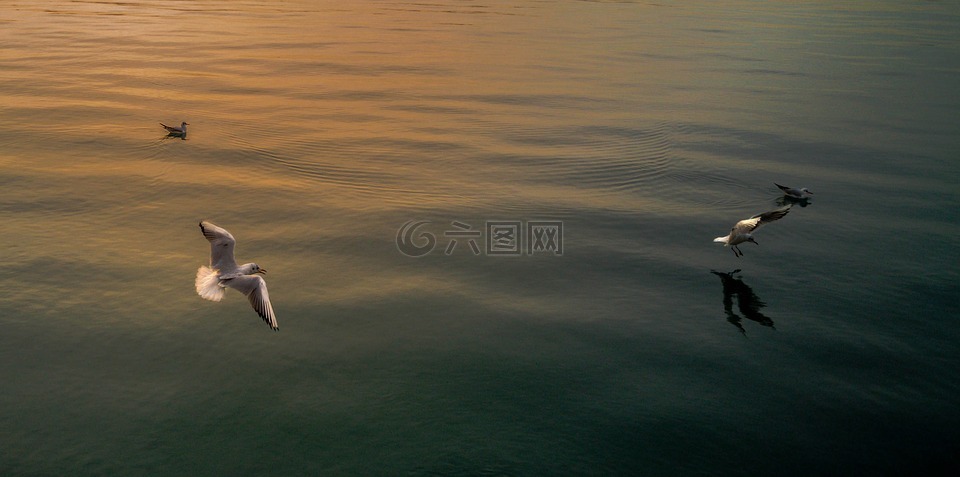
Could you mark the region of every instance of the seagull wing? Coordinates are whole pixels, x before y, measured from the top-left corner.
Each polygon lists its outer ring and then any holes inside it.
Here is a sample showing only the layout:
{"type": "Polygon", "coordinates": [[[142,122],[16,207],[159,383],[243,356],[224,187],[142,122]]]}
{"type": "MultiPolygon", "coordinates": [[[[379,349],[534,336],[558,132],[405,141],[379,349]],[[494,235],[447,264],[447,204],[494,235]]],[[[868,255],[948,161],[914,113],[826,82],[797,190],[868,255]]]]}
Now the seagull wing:
{"type": "Polygon", "coordinates": [[[789,212],[790,206],[759,214],[747,219],[742,220],[737,223],[732,230],[739,234],[750,233],[752,232],[761,226],[780,219],[786,215],[789,212]]]}
{"type": "Polygon", "coordinates": [[[234,257],[235,239],[228,231],[207,221],[201,221],[199,225],[205,238],[211,243],[211,254],[210,263],[211,267],[219,270],[221,274],[233,272],[238,268],[234,257]]]}
{"type": "Polygon", "coordinates": [[[274,330],[278,330],[278,324],[269,297],[265,280],[262,277],[254,275],[246,275],[224,281],[225,285],[235,289],[247,296],[252,306],[259,316],[274,330]]]}

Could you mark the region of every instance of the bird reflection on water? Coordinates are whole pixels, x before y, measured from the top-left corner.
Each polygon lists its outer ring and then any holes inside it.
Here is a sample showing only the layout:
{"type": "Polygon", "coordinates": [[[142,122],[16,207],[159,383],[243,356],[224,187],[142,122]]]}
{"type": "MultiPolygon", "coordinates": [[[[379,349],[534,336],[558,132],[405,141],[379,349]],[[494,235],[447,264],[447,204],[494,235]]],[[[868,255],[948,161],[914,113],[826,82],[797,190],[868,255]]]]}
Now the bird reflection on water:
{"type": "Polygon", "coordinates": [[[809,198],[796,198],[785,195],[777,198],[775,202],[780,206],[797,205],[801,207],[806,207],[812,203],[809,198]]]}
{"type": "Polygon", "coordinates": [[[773,320],[761,313],[760,309],[767,305],[753,292],[752,288],[744,283],[741,277],[733,277],[742,270],[737,269],[728,273],[711,270],[712,273],[720,277],[723,287],[723,302],[728,321],[739,329],[744,335],[746,331],[742,325],[742,318],[746,318],[767,327],[774,328],[773,320]],[[733,298],[736,297],[739,312],[742,316],[736,314],[733,310],[733,298]]]}

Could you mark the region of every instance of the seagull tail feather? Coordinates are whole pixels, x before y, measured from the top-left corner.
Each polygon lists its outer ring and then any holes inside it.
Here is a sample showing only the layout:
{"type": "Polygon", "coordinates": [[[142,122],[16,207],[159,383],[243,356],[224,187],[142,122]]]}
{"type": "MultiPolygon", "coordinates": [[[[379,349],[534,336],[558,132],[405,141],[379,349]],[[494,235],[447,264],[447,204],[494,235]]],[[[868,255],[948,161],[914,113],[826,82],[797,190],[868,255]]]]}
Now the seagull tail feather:
{"type": "Polygon", "coordinates": [[[217,302],[221,301],[225,293],[225,289],[220,284],[219,271],[206,266],[202,266],[198,269],[195,284],[197,292],[202,298],[217,302]]]}

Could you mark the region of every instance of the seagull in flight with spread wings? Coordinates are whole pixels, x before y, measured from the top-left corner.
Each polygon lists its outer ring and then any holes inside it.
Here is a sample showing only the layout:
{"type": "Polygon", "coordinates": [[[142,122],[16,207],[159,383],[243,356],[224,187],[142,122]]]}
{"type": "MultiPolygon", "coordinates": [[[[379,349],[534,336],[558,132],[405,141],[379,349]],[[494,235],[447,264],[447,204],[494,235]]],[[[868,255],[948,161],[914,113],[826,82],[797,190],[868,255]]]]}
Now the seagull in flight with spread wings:
{"type": "Polygon", "coordinates": [[[790,211],[790,205],[782,208],[759,214],[747,219],[741,220],[732,227],[730,233],[726,236],[717,237],[712,241],[722,243],[726,246],[730,246],[735,255],[742,257],[742,253],[736,245],[746,242],[758,243],[751,237],[759,227],[766,224],[777,220],[785,216],[790,211]]]}
{"type": "Polygon", "coordinates": [[[226,287],[235,289],[245,295],[258,315],[274,330],[278,330],[277,320],[271,304],[265,280],[257,274],[266,274],[266,270],[261,268],[255,263],[248,263],[238,266],[234,258],[235,238],[226,230],[208,221],[202,221],[198,224],[204,236],[211,244],[210,266],[201,266],[198,270],[195,284],[198,294],[205,299],[218,302],[224,297],[226,287]]]}

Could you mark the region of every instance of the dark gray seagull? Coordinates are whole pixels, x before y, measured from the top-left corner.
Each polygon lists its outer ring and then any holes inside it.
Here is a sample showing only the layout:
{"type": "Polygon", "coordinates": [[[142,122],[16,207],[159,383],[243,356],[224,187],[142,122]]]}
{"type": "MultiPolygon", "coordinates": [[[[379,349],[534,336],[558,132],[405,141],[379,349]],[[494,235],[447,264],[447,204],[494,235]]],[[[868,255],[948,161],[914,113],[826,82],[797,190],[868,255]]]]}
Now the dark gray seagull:
{"type": "Polygon", "coordinates": [[[793,188],[774,183],[778,188],[782,190],[785,196],[795,199],[807,199],[814,194],[806,188],[793,188]]]}
{"type": "Polygon", "coordinates": [[[198,294],[205,299],[218,302],[224,297],[226,287],[236,289],[247,297],[255,311],[273,330],[278,330],[277,320],[271,304],[265,280],[257,274],[266,274],[266,270],[261,268],[255,263],[248,263],[238,266],[234,257],[235,239],[228,231],[207,221],[201,221],[199,225],[204,236],[211,244],[210,266],[202,266],[198,269],[195,285],[198,294]]]}
{"type": "Polygon", "coordinates": [[[790,211],[790,205],[782,208],[756,215],[750,218],[739,221],[732,227],[730,233],[726,236],[717,237],[712,241],[723,243],[725,247],[730,246],[736,256],[743,256],[737,245],[746,242],[758,243],[751,237],[759,227],[784,217],[790,211]]]}

